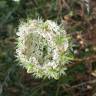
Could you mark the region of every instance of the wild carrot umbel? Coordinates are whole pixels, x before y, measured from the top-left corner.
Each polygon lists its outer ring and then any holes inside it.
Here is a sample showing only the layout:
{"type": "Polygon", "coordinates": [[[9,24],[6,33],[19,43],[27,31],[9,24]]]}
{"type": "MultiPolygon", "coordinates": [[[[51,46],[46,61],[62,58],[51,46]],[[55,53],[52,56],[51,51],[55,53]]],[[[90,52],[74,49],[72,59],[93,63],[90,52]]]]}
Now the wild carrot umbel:
{"type": "Polygon", "coordinates": [[[41,20],[27,20],[27,22],[23,22],[19,25],[17,34],[18,36],[18,43],[16,51],[17,55],[17,57],[21,63],[22,66],[26,68],[28,73],[32,73],[36,78],[51,78],[58,79],[61,75],[65,75],[65,70],[67,69],[65,65],[65,64],[69,62],[71,58],[69,50],[69,40],[67,36],[66,32],[62,27],[57,25],[57,23],[50,20],[48,20],[44,22],[40,19],[41,20]]]}

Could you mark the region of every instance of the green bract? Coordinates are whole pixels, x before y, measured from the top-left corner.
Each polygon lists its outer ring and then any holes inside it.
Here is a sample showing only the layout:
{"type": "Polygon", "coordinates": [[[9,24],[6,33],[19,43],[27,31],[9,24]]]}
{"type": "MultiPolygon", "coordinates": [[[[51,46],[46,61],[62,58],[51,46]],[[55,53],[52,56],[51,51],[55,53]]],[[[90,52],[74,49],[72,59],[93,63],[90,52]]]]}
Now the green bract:
{"type": "Polygon", "coordinates": [[[70,59],[69,45],[69,41],[66,34],[65,30],[61,27],[59,26],[54,22],[50,20],[48,20],[44,22],[41,20],[29,20],[26,22],[22,22],[19,27],[18,30],[17,34],[18,36],[18,46],[16,50],[17,56],[17,57],[20,61],[23,67],[24,66],[26,68],[28,73],[32,73],[36,78],[51,78],[58,79],[61,75],[65,75],[65,70],[67,69],[65,65],[65,64],[69,62],[71,58],[70,59]]]}

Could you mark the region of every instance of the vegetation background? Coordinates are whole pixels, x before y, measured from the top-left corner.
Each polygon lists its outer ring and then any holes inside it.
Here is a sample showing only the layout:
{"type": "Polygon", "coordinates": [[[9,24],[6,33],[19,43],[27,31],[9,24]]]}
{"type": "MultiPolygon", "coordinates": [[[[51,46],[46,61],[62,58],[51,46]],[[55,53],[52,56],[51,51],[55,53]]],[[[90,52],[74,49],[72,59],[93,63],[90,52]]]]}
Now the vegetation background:
{"type": "Polygon", "coordinates": [[[96,96],[96,0],[0,0],[0,96],[96,96]],[[30,19],[38,18],[38,17],[42,18],[45,20],[49,19],[57,21],[58,23],[62,23],[67,31],[72,37],[73,41],[73,50],[72,50],[75,59],[69,64],[67,64],[68,68],[67,73],[67,75],[62,77],[58,80],[50,80],[36,79],[26,72],[26,70],[19,66],[18,67],[18,63],[16,60],[15,56],[15,52],[16,44],[15,46],[16,38],[16,29],[18,26],[20,21],[22,20],[26,20],[26,18],[32,18],[30,19]]]}

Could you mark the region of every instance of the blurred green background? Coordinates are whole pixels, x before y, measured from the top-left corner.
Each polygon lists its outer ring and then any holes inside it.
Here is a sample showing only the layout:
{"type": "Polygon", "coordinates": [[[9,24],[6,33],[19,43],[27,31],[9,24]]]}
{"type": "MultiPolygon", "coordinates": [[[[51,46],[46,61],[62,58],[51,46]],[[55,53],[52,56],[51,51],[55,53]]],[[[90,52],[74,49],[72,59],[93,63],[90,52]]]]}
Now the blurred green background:
{"type": "Polygon", "coordinates": [[[96,44],[96,1],[94,0],[90,0],[90,3],[84,0],[0,0],[0,96],[96,96],[96,44]],[[16,45],[16,32],[19,24],[21,20],[26,20],[27,18],[36,19],[41,18],[45,20],[49,19],[57,21],[59,24],[62,23],[67,31],[67,33],[71,35],[73,40],[72,39],[73,44],[72,53],[74,56],[74,60],[68,64],[67,63],[68,68],[66,76],[62,76],[59,80],[50,80],[36,79],[26,72],[26,70],[18,65],[18,61],[16,61],[15,53],[16,45]]]}

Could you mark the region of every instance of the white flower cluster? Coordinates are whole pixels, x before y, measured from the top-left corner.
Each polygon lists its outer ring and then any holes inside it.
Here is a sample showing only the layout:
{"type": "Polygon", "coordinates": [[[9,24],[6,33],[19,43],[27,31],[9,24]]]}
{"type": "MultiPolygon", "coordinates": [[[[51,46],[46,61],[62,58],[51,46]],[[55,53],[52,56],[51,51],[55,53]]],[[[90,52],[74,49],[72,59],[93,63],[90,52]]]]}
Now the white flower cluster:
{"type": "Polygon", "coordinates": [[[67,56],[69,44],[66,34],[65,30],[59,26],[54,22],[50,20],[48,20],[44,22],[41,20],[29,20],[26,22],[22,22],[19,27],[18,30],[17,34],[18,36],[18,43],[16,51],[17,55],[17,57],[25,68],[26,68],[28,73],[32,73],[35,77],[42,78],[47,78],[45,77],[51,78],[55,78],[55,79],[59,78],[62,74],[65,74],[66,66],[65,68],[65,63],[69,62],[69,57],[67,56]]]}

